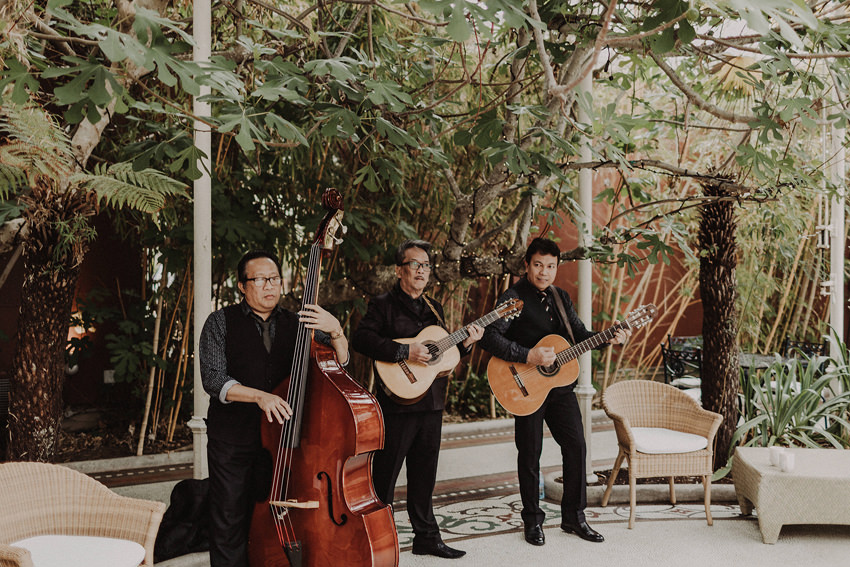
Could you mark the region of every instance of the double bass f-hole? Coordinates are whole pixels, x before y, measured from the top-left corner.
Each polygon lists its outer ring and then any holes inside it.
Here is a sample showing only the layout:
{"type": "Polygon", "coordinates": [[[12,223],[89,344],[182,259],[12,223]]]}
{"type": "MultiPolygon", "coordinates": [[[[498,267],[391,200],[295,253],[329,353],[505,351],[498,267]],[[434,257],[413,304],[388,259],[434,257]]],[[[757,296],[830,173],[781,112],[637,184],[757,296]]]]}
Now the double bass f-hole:
{"type": "Polygon", "coordinates": [[[329,474],[325,471],[320,471],[317,476],[318,480],[326,479],[327,485],[328,514],[332,522],[337,526],[344,526],[348,519],[345,513],[341,514],[339,522],[334,518],[333,501],[333,488],[329,474]]]}

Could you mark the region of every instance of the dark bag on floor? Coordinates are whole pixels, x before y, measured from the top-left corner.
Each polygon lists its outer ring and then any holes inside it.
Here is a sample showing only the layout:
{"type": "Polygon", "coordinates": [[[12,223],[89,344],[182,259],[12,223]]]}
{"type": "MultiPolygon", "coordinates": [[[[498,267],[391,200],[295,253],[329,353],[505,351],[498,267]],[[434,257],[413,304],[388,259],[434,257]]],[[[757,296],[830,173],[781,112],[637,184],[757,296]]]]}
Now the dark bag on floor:
{"type": "Polygon", "coordinates": [[[177,483],[171,493],[170,504],[163,517],[154,546],[154,558],[156,563],[186,554],[209,550],[209,525],[208,480],[185,479],[177,483]]]}

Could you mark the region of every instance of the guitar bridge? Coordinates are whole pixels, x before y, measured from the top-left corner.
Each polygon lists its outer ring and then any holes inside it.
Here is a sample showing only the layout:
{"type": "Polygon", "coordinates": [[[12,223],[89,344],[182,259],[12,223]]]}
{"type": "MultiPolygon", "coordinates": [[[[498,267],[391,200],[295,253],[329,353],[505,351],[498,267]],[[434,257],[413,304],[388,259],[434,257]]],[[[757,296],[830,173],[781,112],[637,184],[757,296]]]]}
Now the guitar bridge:
{"type": "Polygon", "coordinates": [[[415,384],[418,380],[410,368],[407,364],[405,360],[403,360],[398,362],[399,367],[400,367],[411,384],[415,384]]]}
{"type": "Polygon", "coordinates": [[[524,397],[528,397],[529,394],[519,374],[514,366],[510,364],[510,370],[513,377],[517,385],[522,393],[524,397]]]}

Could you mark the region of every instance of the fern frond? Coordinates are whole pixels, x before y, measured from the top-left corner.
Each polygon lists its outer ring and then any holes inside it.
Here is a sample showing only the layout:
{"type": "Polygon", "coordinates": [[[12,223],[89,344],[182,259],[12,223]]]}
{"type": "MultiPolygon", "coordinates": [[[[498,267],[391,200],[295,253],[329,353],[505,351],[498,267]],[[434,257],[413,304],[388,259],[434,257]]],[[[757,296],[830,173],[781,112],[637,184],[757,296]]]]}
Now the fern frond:
{"type": "Polygon", "coordinates": [[[186,195],[186,185],[175,180],[154,169],[146,169],[139,171],[134,171],[130,162],[124,162],[110,166],[97,165],[93,174],[80,173],[72,177],[72,183],[78,183],[80,187],[95,192],[99,201],[105,201],[108,206],[119,209],[127,207],[151,214],[160,210],[164,206],[166,197],[186,195]]]}
{"type": "Polygon", "coordinates": [[[73,154],[70,141],[67,135],[54,119],[40,107],[33,105],[21,106],[11,103],[0,108],[0,133],[4,133],[9,140],[9,145],[15,145],[21,148],[30,148],[32,152],[32,163],[39,163],[38,171],[70,171],[73,167],[73,154]]]}
{"type": "Polygon", "coordinates": [[[9,199],[10,195],[16,193],[22,186],[25,187],[27,183],[25,164],[27,163],[13,155],[9,155],[4,151],[6,147],[0,147],[0,199],[9,199]]]}
{"type": "Polygon", "coordinates": [[[61,179],[67,176],[71,170],[71,163],[56,158],[48,147],[42,147],[15,140],[8,143],[0,148],[0,163],[19,169],[30,179],[39,175],[45,176],[54,179],[61,179]]]}

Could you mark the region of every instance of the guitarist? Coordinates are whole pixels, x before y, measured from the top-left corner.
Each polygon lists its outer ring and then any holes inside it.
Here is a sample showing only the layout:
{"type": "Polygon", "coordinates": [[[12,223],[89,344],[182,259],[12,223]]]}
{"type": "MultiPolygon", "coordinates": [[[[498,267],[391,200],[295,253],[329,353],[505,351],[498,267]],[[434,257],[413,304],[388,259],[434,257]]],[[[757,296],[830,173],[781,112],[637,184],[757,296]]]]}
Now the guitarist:
{"type": "MultiPolygon", "coordinates": [[[[553,388],[540,408],[528,416],[515,416],[515,443],[518,450],[517,461],[525,539],[530,544],[540,546],[546,544],[543,529],[544,514],[539,505],[539,461],[542,449],[544,420],[561,449],[564,485],[561,507],[561,529],[591,542],[603,542],[605,538],[587,524],[584,512],[586,505],[586,486],[585,471],[586,449],[581,415],[573,384],[553,388]]],[[[499,298],[498,303],[517,297],[525,302],[519,317],[511,321],[499,320],[487,327],[481,344],[484,349],[503,360],[540,366],[551,366],[556,360],[555,348],[535,346],[544,336],[557,333],[573,345],[594,335],[579,318],[567,292],[554,286],[561,251],[553,240],[535,238],[528,247],[525,256],[526,274],[499,298]],[[564,313],[562,317],[554,294],[559,294],[564,313]]],[[[620,330],[608,344],[623,344],[632,330],[620,330]]]]}
{"type": "MultiPolygon", "coordinates": [[[[387,505],[392,505],[395,485],[403,463],[407,458],[407,507],[414,534],[412,553],[418,555],[431,555],[452,559],[462,557],[466,552],[447,546],[442,540],[433,510],[432,496],[435,485],[441,436],[442,414],[445,404],[448,379],[444,377],[435,380],[422,399],[407,406],[396,402],[379,387],[375,392],[384,416],[386,436],[383,450],[375,452],[373,462],[373,480],[377,494],[387,505]]],[[[352,349],[373,359],[391,362],[406,360],[423,363],[430,361],[429,350],[421,343],[403,344],[393,340],[414,337],[425,327],[438,324],[444,327],[442,305],[423,293],[429,281],[432,265],[429,254],[430,243],[423,240],[408,240],[400,245],[396,253],[396,274],[399,280],[390,292],[373,298],[369,303],[366,313],[352,336],[352,349]]],[[[483,328],[471,324],[467,329],[470,336],[459,345],[462,355],[469,354],[472,344],[483,336],[483,328]]]]}

